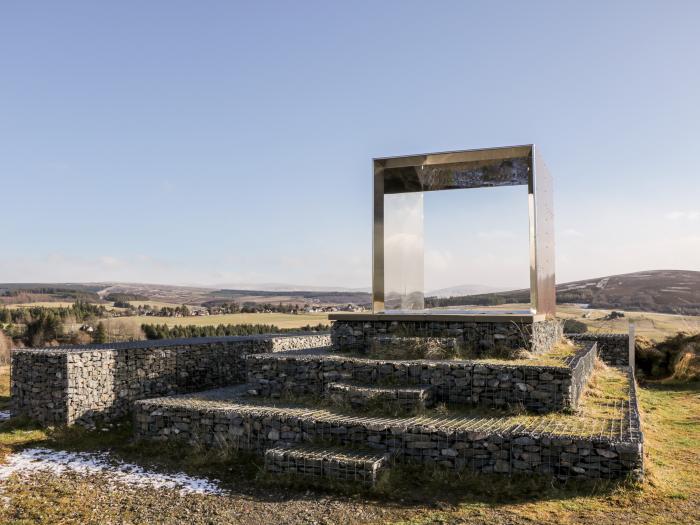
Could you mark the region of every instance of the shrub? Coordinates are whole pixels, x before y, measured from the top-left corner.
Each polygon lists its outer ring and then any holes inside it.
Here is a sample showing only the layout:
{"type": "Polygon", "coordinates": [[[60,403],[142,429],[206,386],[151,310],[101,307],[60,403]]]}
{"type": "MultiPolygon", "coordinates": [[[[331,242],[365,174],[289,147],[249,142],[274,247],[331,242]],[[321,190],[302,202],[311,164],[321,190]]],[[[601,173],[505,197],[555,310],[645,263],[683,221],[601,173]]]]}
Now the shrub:
{"type": "Polygon", "coordinates": [[[10,363],[10,351],[12,347],[12,340],[0,329],[0,365],[6,365],[10,363]]]}
{"type": "Polygon", "coordinates": [[[27,325],[26,332],[26,339],[31,347],[40,347],[52,342],[61,337],[62,333],[62,319],[49,310],[41,310],[36,318],[32,319],[27,325]]]}
{"type": "Polygon", "coordinates": [[[99,322],[93,335],[93,341],[96,343],[106,343],[108,338],[107,333],[105,326],[103,322],[99,322]]]}
{"type": "Polygon", "coordinates": [[[586,324],[580,321],[572,319],[566,319],[564,323],[563,329],[565,334],[579,334],[587,332],[588,328],[586,324]]]}
{"type": "Polygon", "coordinates": [[[680,381],[691,381],[700,380],[700,334],[691,335],[681,332],[655,345],[647,343],[642,339],[637,339],[636,358],[637,368],[642,371],[643,375],[648,378],[668,378],[680,381]]]}

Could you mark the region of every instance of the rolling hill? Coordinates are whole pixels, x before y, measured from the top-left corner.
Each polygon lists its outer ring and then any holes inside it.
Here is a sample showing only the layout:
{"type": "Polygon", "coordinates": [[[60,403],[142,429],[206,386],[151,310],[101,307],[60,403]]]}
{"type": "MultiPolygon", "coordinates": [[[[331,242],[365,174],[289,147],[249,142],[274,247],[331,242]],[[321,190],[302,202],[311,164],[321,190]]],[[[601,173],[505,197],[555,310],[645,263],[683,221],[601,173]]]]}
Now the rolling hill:
{"type": "MultiPolygon", "coordinates": [[[[0,285],[0,304],[85,300],[96,302],[115,294],[123,294],[162,303],[212,306],[224,302],[281,303],[328,305],[348,304],[369,305],[372,296],[366,291],[342,289],[246,289],[213,288],[133,283],[15,283],[0,285]]],[[[602,277],[557,284],[557,302],[584,305],[594,308],[700,315],[700,271],[657,270],[602,277]]],[[[475,305],[479,306],[529,302],[529,290],[493,291],[473,284],[434,291],[426,300],[426,307],[475,305]]]]}
{"type": "MultiPolygon", "coordinates": [[[[557,284],[557,303],[568,303],[583,304],[592,308],[619,309],[634,311],[650,311],[691,315],[700,315],[700,271],[666,270],[657,270],[609,276],[566,283],[557,284]]],[[[427,305],[435,306],[492,305],[529,302],[529,289],[475,295],[455,296],[448,298],[431,297],[426,300],[427,305]]]]}

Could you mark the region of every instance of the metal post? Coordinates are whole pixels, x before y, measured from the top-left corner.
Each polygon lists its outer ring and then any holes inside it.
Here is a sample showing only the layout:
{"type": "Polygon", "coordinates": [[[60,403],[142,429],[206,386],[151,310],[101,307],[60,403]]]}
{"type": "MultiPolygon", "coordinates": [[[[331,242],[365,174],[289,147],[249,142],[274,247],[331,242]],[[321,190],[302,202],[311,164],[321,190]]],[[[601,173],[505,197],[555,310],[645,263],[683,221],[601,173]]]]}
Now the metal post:
{"type": "Polygon", "coordinates": [[[634,375],[635,371],[635,330],[636,326],[635,323],[630,321],[629,324],[629,335],[628,360],[629,366],[633,375],[634,375]]]}

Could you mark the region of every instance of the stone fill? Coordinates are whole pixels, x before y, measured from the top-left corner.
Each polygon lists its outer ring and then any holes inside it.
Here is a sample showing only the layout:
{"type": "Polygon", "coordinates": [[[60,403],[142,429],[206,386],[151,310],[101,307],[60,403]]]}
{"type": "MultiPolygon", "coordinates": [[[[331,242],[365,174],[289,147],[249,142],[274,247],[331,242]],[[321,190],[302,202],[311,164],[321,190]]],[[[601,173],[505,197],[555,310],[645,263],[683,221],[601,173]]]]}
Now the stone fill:
{"type": "Polygon", "coordinates": [[[278,397],[288,395],[323,395],[327,383],[348,380],[369,385],[413,386],[428,385],[434,387],[435,400],[451,403],[504,407],[510,405],[521,406],[528,410],[541,413],[574,408],[592,371],[596,354],[595,343],[586,343],[572,355],[560,360],[559,366],[537,365],[537,360],[511,362],[507,361],[453,360],[438,361],[432,360],[377,360],[334,354],[306,354],[299,352],[249,355],[247,359],[248,383],[251,393],[265,397],[278,397]]]}
{"type": "Polygon", "coordinates": [[[629,366],[629,334],[586,333],[581,334],[568,334],[567,337],[573,341],[582,342],[597,342],[599,357],[608,364],[615,366],[629,366]]]}
{"type": "Polygon", "coordinates": [[[246,376],[245,356],[252,353],[267,353],[293,349],[323,347],[330,343],[328,335],[309,335],[281,335],[217,337],[145,341],[112,344],[59,347],[40,349],[17,349],[12,352],[11,385],[11,412],[13,416],[24,416],[46,425],[68,425],[77,423],[92,427],[97,418],[106,421],[123,416],[129,411],[133,400],[243,383],[246,376]]]}
{"type": "Polygon", "coordinates": [[[333,348],[337,352],[352,351],[369,353],[378,338],[395,337],[453,339],[462,351],[471,356],[480,358],[491,357],[508,358],[516,355],[518,350],[524,349],[536,354],[550,351],[562,337],[562,324],[557,320],[545,320],[527,323],[520,323],[505,319],[501,321],[450,321],[434,320],[426,321],[346,320],[334,320],[331,326],[331,336],[333,348]]]}
{"type": "Polygon", "coordinates": [[[265,469],[268,473],[290,475],[300,475],[313,477],[355,482],[367,485],[374,485],[381,470],[389,465],[387,459],[383,454],[356,451],[351,449],[337,447],[306,445],[297,444],[293,446],[269,448],[265,453],[265,469]]]}
{"type": "Polygon", "coordinates": [[[346,406],[356,409],[380,408],[390,412],[416,413],[434,405],[434,388],[428,385],[397,387],[368,386],[349,382],[331,382],[326,384],[326,394],[330,402],[338,406],[346,406]]]}
{"type": "Polygon", "coordinates": [[[562,477],[615,478],[643,474],[642,443],[634,384],[623,370],[608,370],[598,381],[604,390],[608,382],[617,389],[610,396],[586,398],[581,414],[523,415],[502,415],[421,416],[402,418],[365,417],[361,415],[349,415],[310,406],[263,402],[243,396],[244,388],[222,389],[201,393],[138,401],[134,404],[136,436],[142,438],[169,440],[174,439],[211,447],[231,447],[264,453],[267,449],[297,443],[326,443],[330,440],[337,445],[369,448],[390,455],[393,460],[438,465],[451,469],[503,473],[540,473],[562,477]]]}

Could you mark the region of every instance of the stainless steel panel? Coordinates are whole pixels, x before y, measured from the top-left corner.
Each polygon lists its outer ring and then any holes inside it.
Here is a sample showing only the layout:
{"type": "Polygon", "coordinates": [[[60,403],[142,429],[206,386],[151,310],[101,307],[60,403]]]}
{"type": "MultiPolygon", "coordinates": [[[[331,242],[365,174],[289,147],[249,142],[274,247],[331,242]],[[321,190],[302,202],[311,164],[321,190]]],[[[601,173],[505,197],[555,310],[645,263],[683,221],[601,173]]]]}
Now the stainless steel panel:
{"type": "Polygon", "coordinates": [[[423,193],[390,194],[384,196],[384,274],[385,308],[398,311],[420,310],[424,309],[424,204],[423,193]]]}
{"type": "Polygon", "coordinates": [[[533,159],[534,169],[531,188],[532,193],[531,206],[534,211],[534,231],[531,227],[531,235],[534,235],[534,274],[535,278],[531,285],[531,289],[535,291],[533,303],[533,307],[536,313],[554,316],[556,312],[555,262],[554,222],[553,199],[553,183],[552,178],[538,150],[533,145],[533,159]]]}
{"type": "Polygon", "coordinates": [[[378,313],[384,311],[384,182],[383,169],[375,164],[374,170],[373,215],[373,250],[372,295],[373,312],[378,313]]]}

